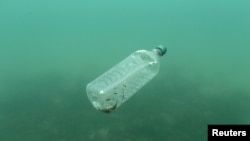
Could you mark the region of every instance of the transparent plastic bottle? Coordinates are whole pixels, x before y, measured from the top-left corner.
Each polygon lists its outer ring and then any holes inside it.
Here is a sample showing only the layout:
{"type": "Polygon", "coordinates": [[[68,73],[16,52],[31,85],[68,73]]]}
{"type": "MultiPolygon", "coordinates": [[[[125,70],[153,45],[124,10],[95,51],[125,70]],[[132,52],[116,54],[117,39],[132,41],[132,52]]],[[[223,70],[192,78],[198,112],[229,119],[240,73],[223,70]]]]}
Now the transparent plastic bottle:
{"type": "Polygon", "coordinates": [[[88,98],[95,108],[104,112],[109,113],[120,106],[133,95],[148,82],[158,73],[160,65],[159,62],[159,58],[165,54],[167,50],[164,46],[158,46],[151,51],[143,50],[139,50],[133,53],[115,66],[103,74],[98,77],[87,85],[86,89],[88,98]]]}

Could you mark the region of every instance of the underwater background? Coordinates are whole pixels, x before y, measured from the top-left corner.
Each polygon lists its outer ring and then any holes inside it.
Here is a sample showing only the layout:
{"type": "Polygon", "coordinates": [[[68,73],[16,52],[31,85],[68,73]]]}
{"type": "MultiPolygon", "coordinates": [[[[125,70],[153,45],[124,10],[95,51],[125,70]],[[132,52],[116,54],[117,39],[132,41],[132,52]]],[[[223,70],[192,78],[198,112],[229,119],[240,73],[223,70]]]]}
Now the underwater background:
{"type": "Polygon", "coordinates": [[[131,0],[124,1],[117,0],[70,0],[0,0],[0,141],[128,141],[207,141],[207,124],[250,124],[250,2],[246,0],[131,0]],[[135,95],[120,107],[111,113],[106,114],[94,109],[87,97],[85,89],[88,83],[136,50],[143,49],[150,50],[160,43],[168,48],[167,54],[160,59],[161,67],[158,75],[135,95]]]}

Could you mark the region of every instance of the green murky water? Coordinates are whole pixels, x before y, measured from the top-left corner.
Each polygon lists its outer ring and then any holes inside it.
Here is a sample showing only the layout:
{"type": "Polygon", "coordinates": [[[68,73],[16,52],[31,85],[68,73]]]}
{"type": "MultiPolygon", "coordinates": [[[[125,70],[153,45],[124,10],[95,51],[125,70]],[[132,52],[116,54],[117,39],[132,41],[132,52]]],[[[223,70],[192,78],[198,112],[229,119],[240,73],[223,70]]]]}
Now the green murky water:
{"type": "Polygon", "coordinates": [[[250,3],[246,0],[216,0],[204,1],[192,0],[188,1],[180,0],[119,1],[111,0],[104,1],[98,0],[91,1],[87,0],[83,1],[49,0],[38,1],[30,0],[0,0],[0,141],[9,141],[121,141],[205,141],[207,137],[207,124],[250,124],[250,118],[250,85],[249,81],[250,77],[250,17],[250,3]],[[104,114],[94,109],[87,98],[85,90],[85,85],[134,51],[140,49],[150,49],[161,43],[168,47],[168,52],[161,60],[161,69],[159,74],[148,84],[117,110],[110,114],[104,114]]]}

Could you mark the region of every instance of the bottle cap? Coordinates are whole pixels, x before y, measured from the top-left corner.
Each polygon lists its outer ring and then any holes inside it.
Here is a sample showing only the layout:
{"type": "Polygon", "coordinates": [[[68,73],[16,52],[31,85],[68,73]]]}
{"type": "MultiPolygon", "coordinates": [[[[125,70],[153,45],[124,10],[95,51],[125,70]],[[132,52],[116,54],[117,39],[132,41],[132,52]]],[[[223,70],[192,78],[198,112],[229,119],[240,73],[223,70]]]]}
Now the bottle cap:
{"type": "Polygon", "coordinates": [[[167,48],[162,45],[159,45],[155,48],[157,49],[161,52],[160,53],[159,55],[162,56],[167,52],[167,48]]]}

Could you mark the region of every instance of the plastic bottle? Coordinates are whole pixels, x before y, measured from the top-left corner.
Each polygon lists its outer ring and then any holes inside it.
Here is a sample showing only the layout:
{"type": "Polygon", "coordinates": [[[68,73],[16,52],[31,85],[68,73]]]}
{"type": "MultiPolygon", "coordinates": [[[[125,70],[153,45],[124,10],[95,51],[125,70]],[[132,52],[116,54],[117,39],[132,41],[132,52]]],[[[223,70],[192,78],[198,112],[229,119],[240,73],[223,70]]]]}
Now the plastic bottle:
{"type": "Polygon", "coordinates": [[[151,51],[143,50],[139,50],[133,53],[115,66],[103,74],[98,77],[87,85],[86,89],[88,98],[95,108],[104,112],[109,113],[120,106],[133,95],[148,82],[158,73],[160,65],[159,58],[165,54],[167,50],[164,46],[158,46],[151,51]]]}

